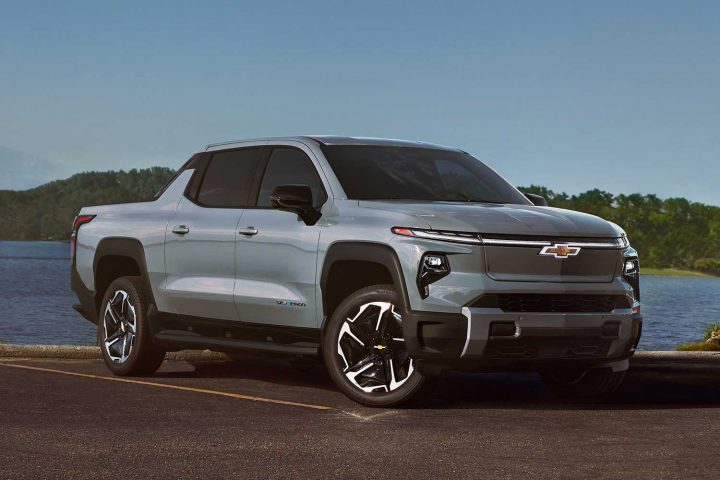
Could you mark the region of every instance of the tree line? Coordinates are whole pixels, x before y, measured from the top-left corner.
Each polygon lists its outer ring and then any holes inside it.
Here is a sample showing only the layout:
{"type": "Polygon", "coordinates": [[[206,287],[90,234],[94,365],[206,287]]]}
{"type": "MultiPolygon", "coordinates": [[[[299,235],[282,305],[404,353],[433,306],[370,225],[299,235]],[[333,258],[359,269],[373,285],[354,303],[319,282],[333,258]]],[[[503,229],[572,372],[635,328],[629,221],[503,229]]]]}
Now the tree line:
{"type": "MultiPolygon", "coordinates": [[[[566,208],[596,215],[616,223],[625,229],[633,245],[639,251],[643,266],[691,269],[720,274],[720,207],[691,202],[682,198],[659,199],[656,195],[626,194],[616,195],[597,189],[576,195],[555,192],[545,187],[531,185],[520,190],[544,196],[552,207],[566,208]]],[[[0,240],[68,240],[73,218],[83,206],[150,200],[174,174],[173,170],[161,166],[138,170],[79,173],[67,179],[55,181],[26,191],[0,190],[0,240]]]]}
{"type": "Polygon", "coordinates": [[[68,240],[71,232],[72,223],[75,216],[83,206],[132,202],[152,199],[155,194],[174,174],[173,170],[163,167],[154,167],[139,170],[78,173],[67,179],[54,181],[32,189],[22,191],[0,190],[0,240],[68,240]]]}
{"type": "Polygon", "coordinates": [[[639,252],[642,265],[651,267],[689,269],[714,274],[720,274],[720,207],[691,202],[683,198],[660,199],[656,195],[626,194],[615,195],[598,189],[594,189],[577,195],[558,193],[544,187],[534,185],[529,187],[520,187],[523,192],[545,196],[550,206],[575,210],[599,216],[615,223],[625,229],[633,247],[639,252]]]}

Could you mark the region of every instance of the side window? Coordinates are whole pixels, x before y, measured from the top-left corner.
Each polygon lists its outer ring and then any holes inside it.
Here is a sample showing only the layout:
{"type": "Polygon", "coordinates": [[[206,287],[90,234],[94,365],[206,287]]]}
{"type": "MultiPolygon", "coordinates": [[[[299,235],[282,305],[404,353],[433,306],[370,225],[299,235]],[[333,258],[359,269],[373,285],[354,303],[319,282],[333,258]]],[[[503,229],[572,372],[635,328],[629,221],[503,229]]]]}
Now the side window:
{"type": "Polygon", "coordinates": [[[317,171],[312,162],[305,153],[299,150],[290,148],[273,148],[258,196],[257,207],[272,207],[270,196],[274,188],[280,185],[290,185],[305,184],[311,188],[315,207],[319,208],[327,199],[327,195],[317,171]]]}
{"type": "Polygon", "coordinates": [[[204,206],[234,208],[249,206],[253,180],[262,161],[262,148],[249,148],[215,153],[210,160],[197,196],[197,202],[204,206]]]}

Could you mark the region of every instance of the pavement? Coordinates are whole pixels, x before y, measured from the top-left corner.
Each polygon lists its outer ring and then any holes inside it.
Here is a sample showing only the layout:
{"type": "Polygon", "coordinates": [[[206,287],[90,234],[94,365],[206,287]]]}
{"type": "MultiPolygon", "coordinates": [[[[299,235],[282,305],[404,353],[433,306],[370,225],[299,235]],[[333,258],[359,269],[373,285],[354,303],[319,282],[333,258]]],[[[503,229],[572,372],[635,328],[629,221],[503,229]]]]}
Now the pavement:
{"type": "Polygon", "coordinates": [[[447,374],[426,401],[406,409],[367,409],[352,402],[335,389],[321,366],[294,366],[284,361],[253,358],[170,360],[153,377],[114,378],[99,360],[27,359],[0,357],[0,479],[31,478],[319,478],[469,478],[638,479],[717,478],[718,439],[720,435],[720,369],[691,370],[658,368],[650,363],[634,366],[621,390],[610,400],[588,403],[562,401],[552,396],[534,374],[447,374]]]}

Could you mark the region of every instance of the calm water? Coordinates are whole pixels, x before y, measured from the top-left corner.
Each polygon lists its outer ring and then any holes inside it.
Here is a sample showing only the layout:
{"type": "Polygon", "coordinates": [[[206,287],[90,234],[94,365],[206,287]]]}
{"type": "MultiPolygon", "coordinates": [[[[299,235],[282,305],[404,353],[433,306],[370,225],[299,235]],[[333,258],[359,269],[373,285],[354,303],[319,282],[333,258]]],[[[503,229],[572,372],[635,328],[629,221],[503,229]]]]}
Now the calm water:
{"type": "MultiPolygon", "coordinates": [[[[77,301],[69,286],[69,244],[57,242],[0,242],[0,339],[7,343],[26,344],[75,344],[84,345],[95,344],[96,327],[85,320],[70,307],[77,301]]],[[[681,343],[699,340],[707,324],[720,322],[720,278],[686,278],[651,276],[642,278],[644,322],[644,333],[639,347],[645,350],[671,350],[681,343]]]]}

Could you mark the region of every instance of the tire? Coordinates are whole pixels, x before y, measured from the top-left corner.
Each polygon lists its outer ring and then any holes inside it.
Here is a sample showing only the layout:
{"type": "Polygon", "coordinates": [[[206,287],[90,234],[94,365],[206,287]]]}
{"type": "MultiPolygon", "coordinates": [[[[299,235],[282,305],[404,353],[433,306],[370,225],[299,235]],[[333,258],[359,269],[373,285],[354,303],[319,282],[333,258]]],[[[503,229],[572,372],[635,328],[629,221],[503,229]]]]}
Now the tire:
{"type": "Polygon", "coordinates": [[[147,288],[141,277],[122,277],[113,281],[106,291],[98,317],[98,340],[105,364],[117,376],[142,375],[151,375],[161,366],[166,352],[154,345],[147,317],[148,305],[149,307],[147,288]]]}
{"type": "Polygon", "coordinates": [[[344,300],[336,309],[327,324],[323,335],[322,350],[325,364],[332,380],[345,395],[363,405],[371,407],[389,407],[398,406],[418,399],[429,386],[428,379],[419,372],[404,346],[399,297],[392,285],[375,285],[357,291],[344,300]]]}
{"type": "Polygon", "coordinates": [[[622,383],[627,371],[614,372],[611,368],[591,368],[586,370],[564,371],[549,371],[541,372],[540,375],[545,385],[559,397],[568,398],[585,399],[600,398],[608,396],[616,391],[622,383]]]}

